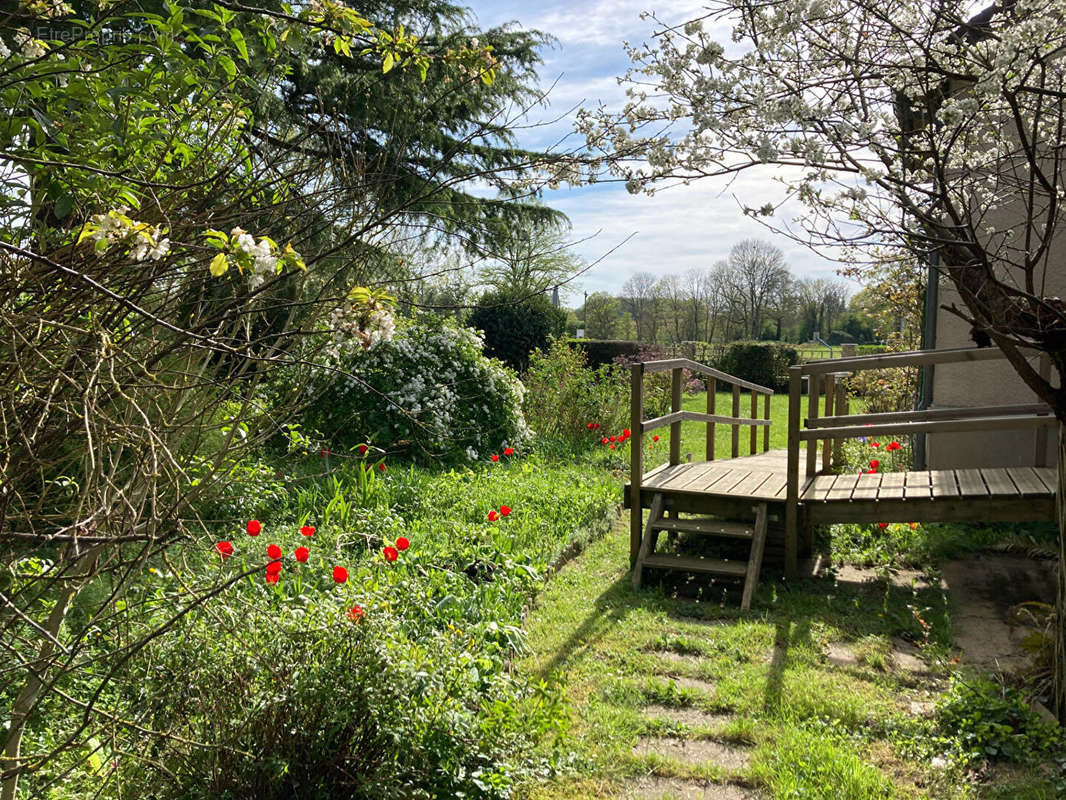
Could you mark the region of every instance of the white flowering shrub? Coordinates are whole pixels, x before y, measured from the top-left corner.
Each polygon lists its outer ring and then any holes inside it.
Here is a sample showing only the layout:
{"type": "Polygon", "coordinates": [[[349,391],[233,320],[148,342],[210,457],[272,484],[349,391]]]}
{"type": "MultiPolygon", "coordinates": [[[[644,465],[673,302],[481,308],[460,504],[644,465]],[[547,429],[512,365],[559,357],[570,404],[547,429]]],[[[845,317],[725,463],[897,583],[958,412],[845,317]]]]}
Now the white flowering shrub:
{"type": "Polygon", "coordinates": [[[319,432],[335,448],[371,443],[389,451],[406,450],[419,460],[477,461],[508,446],[517,447],[530,436],[521,409],[525,389],[515,375],[500,362],[483,356],[483,342],[476,331],[437,318],[423,317],[399,329],[391,340],[377,339],[367,348],[354,350],[333,370],[322,370],[310,389],[314,394],[304,423],[319,432]]]}

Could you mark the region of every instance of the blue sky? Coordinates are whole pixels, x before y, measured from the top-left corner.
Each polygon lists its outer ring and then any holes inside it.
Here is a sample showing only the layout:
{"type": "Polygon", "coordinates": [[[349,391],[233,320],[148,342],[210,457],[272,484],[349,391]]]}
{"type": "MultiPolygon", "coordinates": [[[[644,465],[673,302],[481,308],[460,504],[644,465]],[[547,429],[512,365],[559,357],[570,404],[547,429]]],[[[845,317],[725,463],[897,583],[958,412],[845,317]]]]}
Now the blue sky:
{"type": "MultiPolygon", "coordinates": [[[[785,252],[790,267],[798,276],[835,277],[836,265],[741,214],[738,199],[751,208],[780,198],[780,188],[773,183],[774,172],[769,168],[759,173],[748,170],[727,187],[725,180],[705,179],[688,186],[678,186],[651,197],[629,194],[620,183],[546,192],[543,201],[569,215],[575,240],[591,238],[573,248],[589,262],[604,259],[579,279],[578,291],[619,291],[629,275],[642,270],[657,274],[682,273],[694,267],[708,268],[726,256],[733,243],[752,236],[770,240],[785,252]]],[[[615,79],[624,73],[629,63],[622,41],[638,44],[649,39],[655,23],[639,18],[642,11],[660,12],[662,18],[674,24],[700,15],[699,0],[677,0],[656,6],[649,0],[580,0],[526,3],[476,0],[469,3],[483,29],[510,21],[551,34],[558,40],[555,48],[544,50],[541,82],[545,90],[554,83],[547,108],[536,108],[520,136],[523,145],[541,148],[558,144],[571,128],[570,118],[544,125],[577,106],[593,107],[601,103],[620,109],[626,97],[615,79]]],[[[799,209],[784,207],[777,220],[794,218],[799,209]]],[[[573,147],[580,143],[575,137],[561,147],[573,147]]],[[[728,31],[720,39],[728,42],[728,31]]]]}

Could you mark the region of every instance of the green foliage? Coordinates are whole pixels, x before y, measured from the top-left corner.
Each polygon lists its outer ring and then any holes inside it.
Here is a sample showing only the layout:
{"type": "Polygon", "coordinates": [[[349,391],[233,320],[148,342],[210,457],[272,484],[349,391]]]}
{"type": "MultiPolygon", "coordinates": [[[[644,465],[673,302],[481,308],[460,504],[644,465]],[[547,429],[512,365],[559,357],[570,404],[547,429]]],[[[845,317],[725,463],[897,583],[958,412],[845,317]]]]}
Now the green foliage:
{"type": "Polygon", "coordinates": [[[778,392],[787,390],[788,382],[788,369],[799,362],[799,354],[795,347],[775,342],[733,342],[726,346],[714,367],[733,376],[770,388],[778,392]]]}
{"type": "Polygon", "coordinates": [[[858,398],[863,404],[868,413],[883,413],[913,410],[916,403],[919,371],[915,368],[902,367],[888,369],[857,371],[846,379],[847,390],[851,396],[858,398]]]}
{"type": "Polygon", "coordinates": [[[621,368],[608,364],[593,370],[586,367],[582,349],[573,347],[563,339],[554,339],[547,349],[534,351],[524,379],[526,390],[525,415],[528,422],[537,434],[563,438],[572,443],[599,441],[603,435],[617,434],[628,424],[629,381],[621,368]],[[587,427],[591,423],[601,426],[592,430],[587,427]]]}
{"type": "Polygon", "coordinates": [[[483,295],[469,317],[469,325],[484,333],[485,352],[488,356],[499,359],[519,372],[524,371],[528,367],[530,355],[535,349],[546,349],[550,337],[560,335],[565,331],[566,317],[565,312],[553,306],[544,294],[525,295],[511,290],[498,290],[483,295]]]}
{"type": "Polygon", "coordinates": [[[1017,689],[982,679],[971,681],[956,680],[947,696],[937,709],[938,726],[947,746],[947,755],[966,765],[986,761],[1006,761],[1018,763],[1032,763],[1047,758],[1058,757],[1066,768],[1066,739],[1061,728],[1041,720],[1029,707],[1021,693],[1017,689]]]}
{"type": "Polygon", "coordinates": [[[475,332],[451,322],[424,316],[401,329],[391,341],[381,341],[364,351],[358,351],[341,365],[341,371],[320,369],[309,390],[313,397],[304,418],[306,427],[319,431],[333,449],[350,449],[369,442],[388,452],[407,452],[419,460],[475,461],[506,446],[519,447],[529,435],[521,411],[524,388],[514,375],[501,364],[482,355],[481,342],[475,332]]]}
{"type": "Polygon", "coordinates": [[[585,363],[594,368],[604,365],[617,363],[619,359],[634,358],[641,352],[642,346],[640,342],[621,340],[598,340],[582,338],[569,340],[569,346],[583,351],[585,363]]]}

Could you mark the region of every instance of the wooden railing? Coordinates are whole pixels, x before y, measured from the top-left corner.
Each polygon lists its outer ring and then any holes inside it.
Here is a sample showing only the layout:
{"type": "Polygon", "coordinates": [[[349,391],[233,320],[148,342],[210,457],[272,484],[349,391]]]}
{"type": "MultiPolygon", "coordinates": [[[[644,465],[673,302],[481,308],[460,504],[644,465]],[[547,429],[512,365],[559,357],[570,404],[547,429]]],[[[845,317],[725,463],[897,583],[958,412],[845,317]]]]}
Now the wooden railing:
{"type": "Polygon", "coordinates": [[[706,422],[706,461],[714,461],[716,424],[731,425],[731,456],[739,457],[741,427],[750,427],[749,451],[752,455],[758,451],[758,429],[763,429],[762,452],[769,450],[770,438],[770,399],[773,394],[772,389],[744,380],[686,358],[637,363],[631,366],[631,466],[630,489],[631,527],[631,566],[635,563],[642,535],[641,502],[641,488],[644,464],[644,434],[669,425],[669,465],[675,465],[681,462],[681,425],[683,421],[706,422]],[[671,413],[644,421],[643,385],[645,373],[671,371],[671,413]],[[683,370],[704,375],[707,394],[707,413],[681,410],[683,370]],[[717,414],[716,405],[718,383],[732,386],[732,407],[730,416],[717,414]],[[751,396],[750,417],[741,417],[741,389],[748,389],[751,396]],[[763,396],[763,417],[759,417],[759,396],[763,396]]]}
{"type": "MultiPolygon", "coordinates": [[[[818,442],[822,441],[821,470],[828,471],[840,459],[840,446],[844,439],[886,434],[898,435],[1031,428],[1035,430],[1034,447],[1037,466],[1047,465],[1047,437],[1043,429],[1057,424],[1050,407],[1042,403],[849,415],[846,394],[839,385],[843,377],[857,371],[946,363],[979,362],[1006,358],[998,348],[958,348],[938,350],[922,350],[811,362],[790,368],[788,429],[785,543],[786,573],[791,576],[796,573],[798,545],[800,443],[806,442],[806,474],[808,479],[819,470],[818,442]],[[808,378],[807,418],[800,429],[803,378],[808,378]],[[819,402],[824,386],[825,414],[819,418],[819,402]]],[[[1045,354],[1040,369],[1043,375],[1050,365],[1045,354]]]]}

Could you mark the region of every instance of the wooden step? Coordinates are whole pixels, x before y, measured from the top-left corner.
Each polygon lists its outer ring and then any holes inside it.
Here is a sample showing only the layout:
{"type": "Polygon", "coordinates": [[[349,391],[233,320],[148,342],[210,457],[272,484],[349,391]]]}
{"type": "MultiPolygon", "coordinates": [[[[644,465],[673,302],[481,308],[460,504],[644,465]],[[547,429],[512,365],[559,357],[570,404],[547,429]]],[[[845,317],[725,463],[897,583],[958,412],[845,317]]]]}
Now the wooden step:
{"type": "Polygon", "coordinates": [[[700,572],[723,576],[744,577],[748,571],[746,562],[726,561],[717,559],[689,557],[659,554],[649,554],[643,560],[643,566],[692,572],[700,572]]]}
{"type": "Polygon", "coordinates": [[[652,525],[652,530],[675,532],[688,532],[729,537],[733,538],[751,540],[754,534],[754,524],[720,520],[712,518],[671,519],[665,518],[655,521],[652,525]]]}

